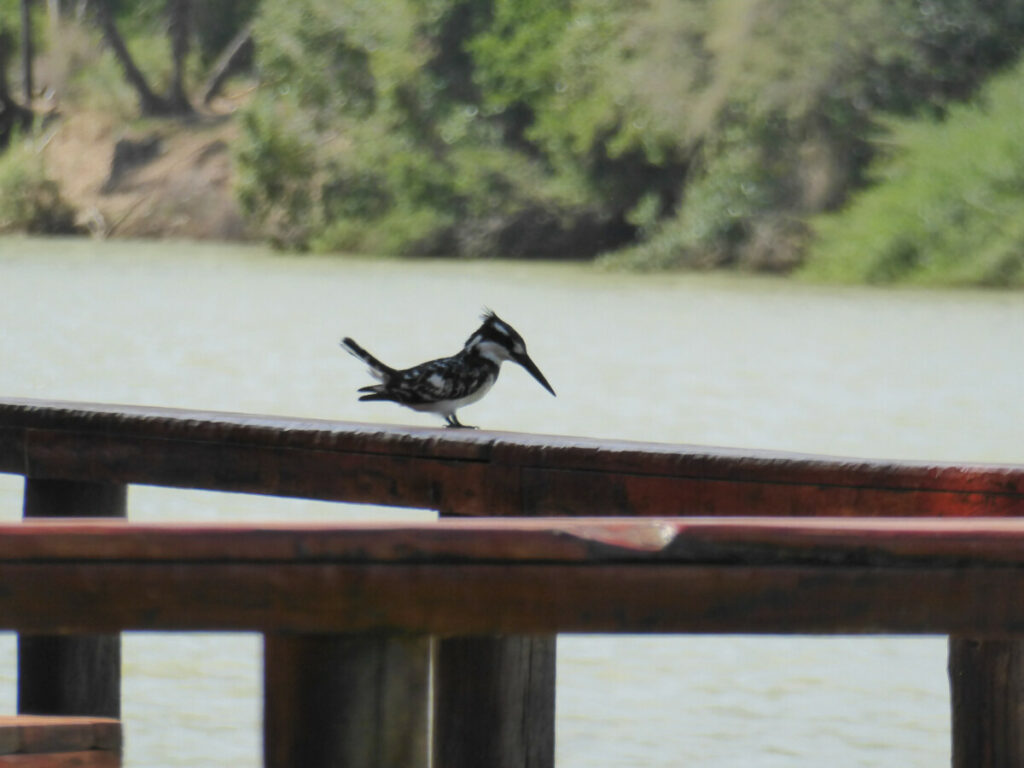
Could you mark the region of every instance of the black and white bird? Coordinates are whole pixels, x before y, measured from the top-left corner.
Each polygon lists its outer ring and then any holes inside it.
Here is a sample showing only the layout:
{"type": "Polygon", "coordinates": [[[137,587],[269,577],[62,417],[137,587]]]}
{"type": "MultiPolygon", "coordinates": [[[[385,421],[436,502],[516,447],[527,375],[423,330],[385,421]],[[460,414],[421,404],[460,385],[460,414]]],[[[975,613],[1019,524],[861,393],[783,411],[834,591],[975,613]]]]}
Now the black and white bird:
{"type": "Polygon", "coordinates": [[[524,340],[514,328],[488,309],[482,317],[483,324],[467,339],[462,350],[453,356],[434,360],[407,369],[397,370],[383,363],[348,336],[341,341],[341,346],[368,366],[370,374],[381,383],[360,387],[361,401],[392,401],[417,411],[431,412],[444,417],[447,427],[467,427],[457,419],[456,411],[481,399],[491,388],[497,379],[502,361],[511,360],[522,366],[547,390],[554,396],[554,390],[527,353],[524,340]]]}

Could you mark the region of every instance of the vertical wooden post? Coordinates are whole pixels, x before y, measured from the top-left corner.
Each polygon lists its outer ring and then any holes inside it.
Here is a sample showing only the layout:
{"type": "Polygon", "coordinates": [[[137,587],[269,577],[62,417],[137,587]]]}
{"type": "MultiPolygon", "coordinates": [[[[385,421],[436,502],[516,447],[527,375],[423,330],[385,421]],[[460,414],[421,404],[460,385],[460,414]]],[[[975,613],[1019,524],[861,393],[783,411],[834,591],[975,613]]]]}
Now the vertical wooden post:
{"type": "MultiPolygon", "coordinates": [[[[75,636],[18,635],[18,712],[27,714],[84,715],[120,718],[120,671],[121,649],[119,634],[75,636]]],[[[24,517],[124,517],[126,512],[127,486],[72,481],[26,479],[24,497],[24,517]]]]}
{"type": "Polygon", "coordinates": [[[554,736],[556,650],[556,635],[544,636],[472,637],[445,638],[437,640],[434,694],[434,766],[446,768],[554,768],[554,736]]]}
{"type": "Polygon", "coordinates": [[[949,671],[952,713],[952,768],[1014,768],[1024,765],[1024,638],[1007,638],[993,639],[953,636],[949,644],[949,671]]]}
{"type": "MultiPolygon", "coordinates": [[[[555,753],[556,635],[470,636],[435,638],[432,754],[434,768],[554,768],[555,753]]],[[[513,517],[531,514],[520,468],[511,462],[506,466],[493,466],[481,496],[494,514],[513,517]]],[[[442,497],[439,504],[440,517],[457,516],[459,512],[457,498],[450,503],[442,497]]]]}
{"type": "Polygon", "coordinates": [[[295,635],[267,634],[264,641],[265,686],[264,699],[264,768],[428,768],[428,714],[430,659],[430,639],[426,637],[390,635],[295,635]]]}

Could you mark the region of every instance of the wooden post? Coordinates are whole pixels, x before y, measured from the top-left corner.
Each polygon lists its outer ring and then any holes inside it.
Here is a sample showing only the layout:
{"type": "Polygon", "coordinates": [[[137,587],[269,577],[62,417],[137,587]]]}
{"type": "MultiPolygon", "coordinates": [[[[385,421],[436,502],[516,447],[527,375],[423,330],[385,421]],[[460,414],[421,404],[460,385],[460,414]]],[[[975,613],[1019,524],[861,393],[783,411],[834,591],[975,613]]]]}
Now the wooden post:
{"type": "Polygon", "coordinates": [[[293,635],[265,634],[264,761],[265,768],[427,768],[430,641],[428,637],[389,635],[293,635]]]}
{"type": "MultiPolygon", "coordinates": [[[[471,636],[436,638],[435,651],[432,755],[434,768],[554,768],[555,749],[556,635],[471,636]]],[[[536,504],[524,501],[523,479],[520,470],[499,467],[493,471],[484,495],[493,514],[520,516],[536,513],[536,504]]],[[[458,516],[459,502],[440,504],[441,517],[458,516]]]]}
{"type": "MultiPolygon", "coordinates": [[[[121,648],[119,635],[49,636],[19,634],[18,651],[18,712],[29,714],[62,715],[85,715],[120,718],[120,670],[121,648]]],[[[128,486],[57,480],[25,479],[24,517],[125,517],[128,486]]]]}
{"type": "Polygon", "coordinates": [[[1024,638],[991,639],[953,636],[949,640],[949,673],[951,689],[952,723],[952,768],[1015,768],[1024,764],[1024,638]]]}
{"type": "Polygon", "coordinates": [[[465,637],[438,639],[435,675],[433,765],[448,768],[554,768],[554,740],[556,635],[543,636],[465,637]]]}

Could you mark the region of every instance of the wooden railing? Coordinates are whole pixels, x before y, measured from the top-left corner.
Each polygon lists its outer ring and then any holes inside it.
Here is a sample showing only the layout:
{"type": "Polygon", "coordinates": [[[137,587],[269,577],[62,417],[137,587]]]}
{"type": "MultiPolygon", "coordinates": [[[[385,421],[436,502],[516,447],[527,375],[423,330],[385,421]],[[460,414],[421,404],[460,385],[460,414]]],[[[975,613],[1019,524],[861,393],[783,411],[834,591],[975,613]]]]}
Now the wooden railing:
{"type": "Polygon", "coordinates": [[[850,461],[817,457],[465,431],[403,428],[139,408],[9,400],[0,402],[0,471],[25,475],[25,517],[124,517],[129,484],[149,484],[437,509],[444,517],[482,518],[417,525],[146,526],[113,521],[32,522],[0,527],[0,627],[19,630],[19,711],[118,717],[120,629],[255,630],[265,635],[265,761],[268,766],[426,766],[431,743],[436,768],[539,768],[554,765],[555,635],[560,632],[898,632],[950,634],[954,766],[1023,765],[1024,644],[1015,635],[1024,631],[1024,521],[967,519],[1024,516],[1024,468],[850,461]]]}

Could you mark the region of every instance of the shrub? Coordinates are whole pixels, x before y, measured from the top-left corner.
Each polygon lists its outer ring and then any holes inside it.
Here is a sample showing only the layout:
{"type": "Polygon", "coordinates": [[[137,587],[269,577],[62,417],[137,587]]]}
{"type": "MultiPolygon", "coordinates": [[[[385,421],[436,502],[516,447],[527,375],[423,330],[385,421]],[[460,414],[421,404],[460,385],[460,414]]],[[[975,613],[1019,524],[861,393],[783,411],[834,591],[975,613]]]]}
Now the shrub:
{"type": "Polygon", "coordinates": [[[874,186],[856,196],[845,209],[813,221],[817,238],[803,274],[812,279],[862,281],[880,283],[903,282],[989,285],[1024,285],[1024,63],[992,80],[972,103],[951,107],[944,119],[891,120],[887,134],[879,142],[886,152],[870,169],[874,186]]]}
{"type": "Polygon", "coordinates": [[[65,234],[75,232],[74,211],[62,197],[57,183],[47,175],[43,157],[31,139],[15,138],[4,153],[0,153],[0,232],[16,232],[38,234],[65,234]]]}

